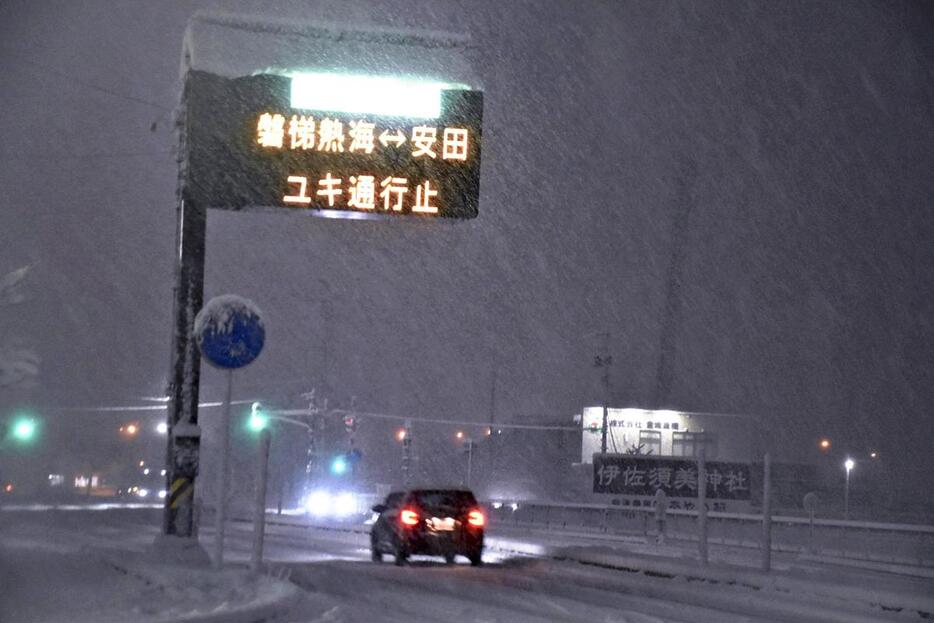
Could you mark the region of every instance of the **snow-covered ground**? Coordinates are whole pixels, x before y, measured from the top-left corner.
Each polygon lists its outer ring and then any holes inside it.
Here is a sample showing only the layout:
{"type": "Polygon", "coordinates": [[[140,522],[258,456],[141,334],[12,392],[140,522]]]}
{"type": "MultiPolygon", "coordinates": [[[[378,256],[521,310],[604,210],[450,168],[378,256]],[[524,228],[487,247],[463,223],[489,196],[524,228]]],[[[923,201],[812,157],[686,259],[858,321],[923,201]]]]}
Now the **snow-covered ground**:
{"type": "Polygon", "coordinates": [[[245,613],[271,611],[268,607],[279,602],[288,603],[297,592],[292,586],[266,576],[252,577],[244,570],[235,568],[219,573],[206,568],[189,568],[154,560],[149,551],[157,531],[158,511],[151,509],[82,510],[76,507],[52,511],[37,507],[33,510],[0,512],[0,620],[4,623],[104,623],[134,621],[149,623],[177,621],[240,621],[245,613]]]}
{"type": "MultiPolygon", "coordinates": [[[[288,578],[302,590],[299,600],[275,620],[297,623],[315,621],[506,621],[513,623],[528,621],[901,621],[922,620],[920,612],[934,612],[934,581],[833,565],[776,554],[773,573],[758,573],[756,553],[738,548],[711,547],[711,565],[698,566],[692,548],[675,542],[660,546],[635,538],[610,542],[591,537],[491,528],[484,567],[448,566],[438,559],[416,557],[409,567],[370,563],[365,525],[313,527],[301,519],[269,518],[266,557],[269,574],[288,578]]],[[[181,620],[181,613],[211,609],[227,598],[246,600],[259,596],[233,581],[219,581],[213,587],[186,580],[186,590],[149,586],[133,575],[123,575],[107,560],[130,560],[144,552],[158,532],[158,509],[112,510],[102,511],[0,512],[0,542],[5,588],[0,618],[5,623],[24,621],[68,621],[181,620]]],[[[249,554],[251,531],[248,523],[234,520],[229,527],[227,560],[241,569],[249,554]]],[[[201,537],[210,550],[211,533],[206,524],[201,537]]]]}

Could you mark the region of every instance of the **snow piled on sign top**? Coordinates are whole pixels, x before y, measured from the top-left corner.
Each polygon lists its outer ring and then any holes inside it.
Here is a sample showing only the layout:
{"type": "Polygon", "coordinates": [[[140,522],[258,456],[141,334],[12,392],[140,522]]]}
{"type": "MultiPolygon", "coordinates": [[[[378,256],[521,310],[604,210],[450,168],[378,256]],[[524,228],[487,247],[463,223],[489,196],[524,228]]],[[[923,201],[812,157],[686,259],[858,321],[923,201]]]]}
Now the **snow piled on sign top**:
{"type": "Polygon", "coordinates": [[[250,300],[236,295],[228,294],[212,298],[201,310],[196,316],[194,326],[194,335],[201,335],[207,326],[214,326],[217,334],[228,334],[233,330],[233,319],[240,316],[256,318],[259,326],[265,329],[263,321],[262,313],[258,306],[250,300]]]}
{"type": "Polygon", "coordinates": [[[302,71],[318,71],[400,76],[467,85],[474,89],[481,89],[480,81],[472,69],[471,54],[475,49],[467,35],[434,30],[411,30],[374,26],[365,28],[296,19],[273,18],[218,12],[198,12],[190,19],[184,36],[181,72],[182,80],[189,70],[199,70],[231,78],[264,73],[286,74],[302,71]]]}

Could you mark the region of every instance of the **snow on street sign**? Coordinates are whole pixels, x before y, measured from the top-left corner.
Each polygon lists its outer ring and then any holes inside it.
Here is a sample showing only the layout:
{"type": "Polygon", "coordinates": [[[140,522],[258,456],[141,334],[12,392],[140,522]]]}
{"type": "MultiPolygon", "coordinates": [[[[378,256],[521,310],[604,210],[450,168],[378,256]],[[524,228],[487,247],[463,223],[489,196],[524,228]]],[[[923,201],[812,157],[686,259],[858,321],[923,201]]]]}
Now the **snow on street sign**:
{"type": "Polygon", "coordinates": [[[260,353],[264,345],[265,329],[261,311],[253,302],[235,295],[224,295],[213,298],[204,306],[195,319],[194,334],[203,356],[215,367],[226,369],[236,369],[250,364],[260,353]]]}
{"type": "Polygon", "coordinates": [[[421,217],[467,219],[478,215],[483,93],[462,85],[388,77],[319,73],[286,75],[263,74],[231,79],[192,69],[186,76],[184,198],[199,206],[235,210],[271,208],[308,211],[319,216],[354,218],[421,217]]]}

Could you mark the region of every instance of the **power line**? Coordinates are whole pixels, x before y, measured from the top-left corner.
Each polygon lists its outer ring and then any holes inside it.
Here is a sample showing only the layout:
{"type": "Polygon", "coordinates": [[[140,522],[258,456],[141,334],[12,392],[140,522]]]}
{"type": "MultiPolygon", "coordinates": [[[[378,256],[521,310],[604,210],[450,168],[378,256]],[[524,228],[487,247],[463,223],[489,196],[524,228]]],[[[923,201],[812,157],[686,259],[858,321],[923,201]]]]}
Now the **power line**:
{"type": "MultiPolygon", "coordinates": [[[[101,406],[79,407],[53,407],[35,408],[38,411],[79,412],[91,413],[100,412],[117,412],[140,411],[164,411],[168,409],[168,404],[164,405],[148,405],[142,406],[138,405],[122,406],[101,406]]],[[[212,408],[222,406],[224,402],[205,402],[198,405],[199,408],[212,408]]],[[[231,401],[231,405],[250,404],[258,400],[235,400],[231,401]]]]}
{"type": "MultiPolygon", "coordinates": [[[[345,409],[335,409],[327,411],[331,414],[351,415],[358,417],[393,420],[400,421],[410,420],[414,422],[432,423],[454,425],[484,427],[490,427],[487,423],[474,421],[445,419],[381,413],[356,411],[345,409]]],[[[561,430],[576,431],[581,429],[577,426],[543,425],[496,422],[495,428],[539,430],[561,430]]],[[[276,415],[291,416],[298,415],[308,415],[309,409],[271,410],[270,413],[276,415]]]]}
{"type": "Polygon", "coordinates": [[[83,160],[99,158],[120,158],[143,157],[159,157],[169,155],[173,155],[174,151],[163,151],[159,152],[110,152],[88,153],[21,153],[13,155],[0,154],[0,161],[16,161],[26,159],[69,160],[83,160]]]}
{"type": "Polygon", "coordinates": [[[154,107],[164,111],[171,111],[172,107],[167,106],[141,98],[116,91],[78,79],[72,74],[67,73],[56,68],[34,60],[24,52],[7,46],[3,46],[4,50],[18,57],[23,61],[86,88],[96,91],[121,99],[154,107]]]}

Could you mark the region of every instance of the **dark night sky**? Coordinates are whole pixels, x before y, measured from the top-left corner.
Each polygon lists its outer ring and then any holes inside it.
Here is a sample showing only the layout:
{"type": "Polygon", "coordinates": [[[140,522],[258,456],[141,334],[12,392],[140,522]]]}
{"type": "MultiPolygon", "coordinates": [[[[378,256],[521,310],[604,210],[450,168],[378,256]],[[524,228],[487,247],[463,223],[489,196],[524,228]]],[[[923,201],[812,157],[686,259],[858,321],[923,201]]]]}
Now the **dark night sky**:
{"type": "MultiPolygon", "coordinates": [[[[171,110],[178,103],[181,41],[187,18],[199,7],[322,21],[468,32],[477,45],[477,67],[486,93],[481,213],[474,222],[420,226],[211,212],[205,296],[231,292],[252,298],[266,311],[270,341],[260,360],[238,377],[236,394],[291,405],[311,386],[325,387],[338,404],[356,400],[371,411],[485,420],[495,366],[499,418],[566,418],[599,398],[596,331],[610,331],[614,404],[762,415],[781,456],[799,459],[824,434],[856,453],[876,447],[915,483],[934,466],[928,447],[934,432],[934,20],[931,2],[391,2],[4,2],[0,10],[0,273],[31,264],[27,303],[2,309],[4,335],[34,345],[43,360],[37,388],[0,394],[0,408],[138,403],[138,397],[163,393],[169,357],[176,177],[171,110]]],[[[221,375],[209,370],[202,379],[205,398],[221,396],[221,375]]]]}

